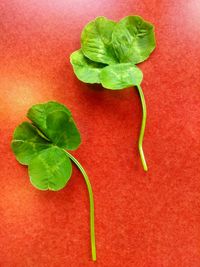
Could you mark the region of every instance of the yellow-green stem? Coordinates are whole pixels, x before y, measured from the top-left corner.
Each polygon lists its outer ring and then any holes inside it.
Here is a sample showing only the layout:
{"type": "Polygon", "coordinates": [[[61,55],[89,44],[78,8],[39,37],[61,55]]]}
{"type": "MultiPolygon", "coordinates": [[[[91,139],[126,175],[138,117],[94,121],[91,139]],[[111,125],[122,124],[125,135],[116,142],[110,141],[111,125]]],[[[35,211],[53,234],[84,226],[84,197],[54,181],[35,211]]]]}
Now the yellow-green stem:
{"type": "Polygon", "coordinates": [[[82,166],[78,161],[77,159],[72,156],[69,152],[65,151],[69,158],[74,162],[81,172],[85,180],[89,195],[90,207],[90,230],[91,246],[92,260],[95,261],[96,261],[96,252],[95,235],[94,216],[94,201],[92,189],[90,181],[87,175],[87,174],[82,166]]]}
{"type": "Polygon", "coordinates": [[[142,113],[143,111],[141,127],[140,132],[138,146],[141,160],[143,167],[143,168],[146,172],[148,169],[145,158],[142,145],[143,144],[144,132],[145,132],[146,120],[147,115],[146,106],[144,95],[142,89],[140,85],[137,86],[137,87],[139,94],[142,106],[142,113]]]}

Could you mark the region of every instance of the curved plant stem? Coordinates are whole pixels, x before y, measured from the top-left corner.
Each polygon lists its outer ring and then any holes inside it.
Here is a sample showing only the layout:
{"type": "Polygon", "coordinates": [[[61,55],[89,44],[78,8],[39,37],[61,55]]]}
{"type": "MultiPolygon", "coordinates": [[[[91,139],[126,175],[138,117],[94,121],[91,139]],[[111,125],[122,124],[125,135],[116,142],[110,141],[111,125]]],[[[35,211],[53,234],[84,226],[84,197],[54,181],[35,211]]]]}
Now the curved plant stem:
{"type": "Polygon", "coordinates": [[[89,195],[90,207],[90,230],[91,240],[91,244],[92,260],[95,261],[96,261],[96,252],[95,235],[94,217],[94,201],[92,189],[91,184],[87,175],[84,169],[80,163],[79,163],[77,159],[72,156],[69,152],[65,151],[68,156],[77,166],[81,172],[85,180],[87,187],[89,195]]]}
{"type": "Polygon", "coordinates": [[[140,85],[137,86],[137,87],[139,94],[142,106],[142,111],[143,113],[141,126],[138,145],[141,160],[143,167],[143,168],[146,172],[148,169],[145,158],[142,145],[143,144],[144,132],[145,132],[146,120],[147,114],[146,109],[146,105],[144,95],[142,89],[140,85]]]}

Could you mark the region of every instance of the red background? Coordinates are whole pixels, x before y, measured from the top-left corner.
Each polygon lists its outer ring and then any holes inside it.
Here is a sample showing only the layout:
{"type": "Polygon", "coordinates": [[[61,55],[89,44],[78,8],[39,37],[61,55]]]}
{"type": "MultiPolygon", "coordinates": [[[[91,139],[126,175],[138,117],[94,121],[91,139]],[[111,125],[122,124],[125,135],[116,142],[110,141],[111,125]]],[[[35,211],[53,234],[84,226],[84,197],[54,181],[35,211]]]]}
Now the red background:
{"type": "Polygon", "coordinates": [[[98,0],[39,0],[0,0],[0,7],[0,172],[0,267],[7,267],[58,267],[88,267],[92,266],[109,267],[200,267],[200,166],[199,162],[200,144],[200,0],[98,0]],[[157,48],[150,58],[140,66],[144,73],[144,80],[142,84],[147,103],[148,115],[144,146],[145,153],[149,168],[148,174],[143,172],[137,149],[137,143],[141,119],[141,108],[137,91],[133,88],[115,92],[82,83],[74,76],[69,60],[69,54],[80,47],[80,34],[83,27],[89,20],[101,15],[117,20],[129,14],[137,14],[154,23],[156,28],[157,48]],[[80,161],[87,171],[92,183],[95,198],[97,255],[97,263],[92,263],[90,256],[89,229],[89,210],[88,195],[83,178],[76,168],[66,188],[58,192],[40,192],[32,187],[29,180],[26,167],[21,166],[15,159],[10,149],[10,143],[14,127],[25,119],[26,110],[33,104],[49,100],[57,100],[67,105],[71,110],[82,135],[82,145],[74,154],[80,161]]]}

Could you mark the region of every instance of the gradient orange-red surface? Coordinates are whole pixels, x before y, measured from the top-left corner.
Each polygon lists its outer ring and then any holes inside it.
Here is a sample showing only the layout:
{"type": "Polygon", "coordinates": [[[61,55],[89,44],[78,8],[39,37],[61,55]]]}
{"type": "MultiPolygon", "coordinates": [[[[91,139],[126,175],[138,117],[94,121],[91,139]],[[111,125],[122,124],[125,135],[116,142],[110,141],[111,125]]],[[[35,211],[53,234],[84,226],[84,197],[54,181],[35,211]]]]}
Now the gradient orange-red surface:
{"type": "Polygon", "coordinates": [[[132,267],[200,267],[200,4],[199,0],[81,0],[48,0],[0,0],[0,7],[0,237],[0,267],[7,267],[132,267]],[[99,86],[93,86],[81,83],[74,75],[69,62],[69,54],[80,47],[80,34],[83,27],[89,20],[101,15],[117,20],[129,14],[137,14],[154,23],[156,28],[157,48],[148,60],[140,65],[144,73],[144,80],[142,84],[147,103],[148,115],[144,146],[145,153],[149,168],[148,174],[143,172],[137,149],[137,142],[141,118],[141,108],[137,91],[132,88],[116,92],[104,90],[99,86]],[[73,176],[65,189],[58,192],[40,192],[33,188],[29,181],[26,168],[17,163],[10,149],[10,143],[14,127],[25,119],[26,110],[33,104],[49,100],[56,100],[63,103],[71,109],[82,135],[82,146],[74,154],[80,161],[87,171],[92,183],[95,198],[97,255],[97,262],[93,263],[90,256],[89,223],[89,207],[87,190],[81,175],[74,167],[73,176]]]}

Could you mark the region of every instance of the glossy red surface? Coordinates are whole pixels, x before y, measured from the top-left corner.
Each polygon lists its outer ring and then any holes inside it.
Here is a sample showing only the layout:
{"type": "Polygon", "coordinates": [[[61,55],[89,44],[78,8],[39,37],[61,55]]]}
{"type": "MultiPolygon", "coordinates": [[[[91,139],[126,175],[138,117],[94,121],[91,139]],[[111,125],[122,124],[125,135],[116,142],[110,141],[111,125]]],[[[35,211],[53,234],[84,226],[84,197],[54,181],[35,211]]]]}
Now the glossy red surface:
{"type": "Polygon", "coordinates": [[[110,267],[200,267],[200,262],[200,137],[200,0],[95,0],[61,0],[57,1],[33,0],[0,0],[0,7],[0,152],[0,267],[63,267],[87,267],[91,266],[110,267]],[[140,65],[144,73],[144,80],[142,84],[147,103],[148,115],[144,146],[145,153],[149,168],[148,174],[143,172],[137,149],[137,141],[141,119],[141,108],[137,92],[131,88],[123,91],[115,92],[81,83],[74,75],[69,62],[69,54],[80,46],[80,34],[83,27],[89,20],[101,15],[117,20],[129,14],[139,14],[156,25],[157,49],[148,60],[140,65]],[[95,197],[97,256],[97,263],[92,263],[90,256],[89,229],[89,207],[87,191],[82,177],[75,167],[70,181],[65,189],[58,192],[40,192],[33,188],[29,181],[26,168],[17,163],[10,149],[11,136],[16,125],[25,119],[26,110],[33,104],[53,99],[59,101],[67,105],[72,111],[82,135],[82,146],[74,154],[84,166],[90,177],[95,197]]]}

